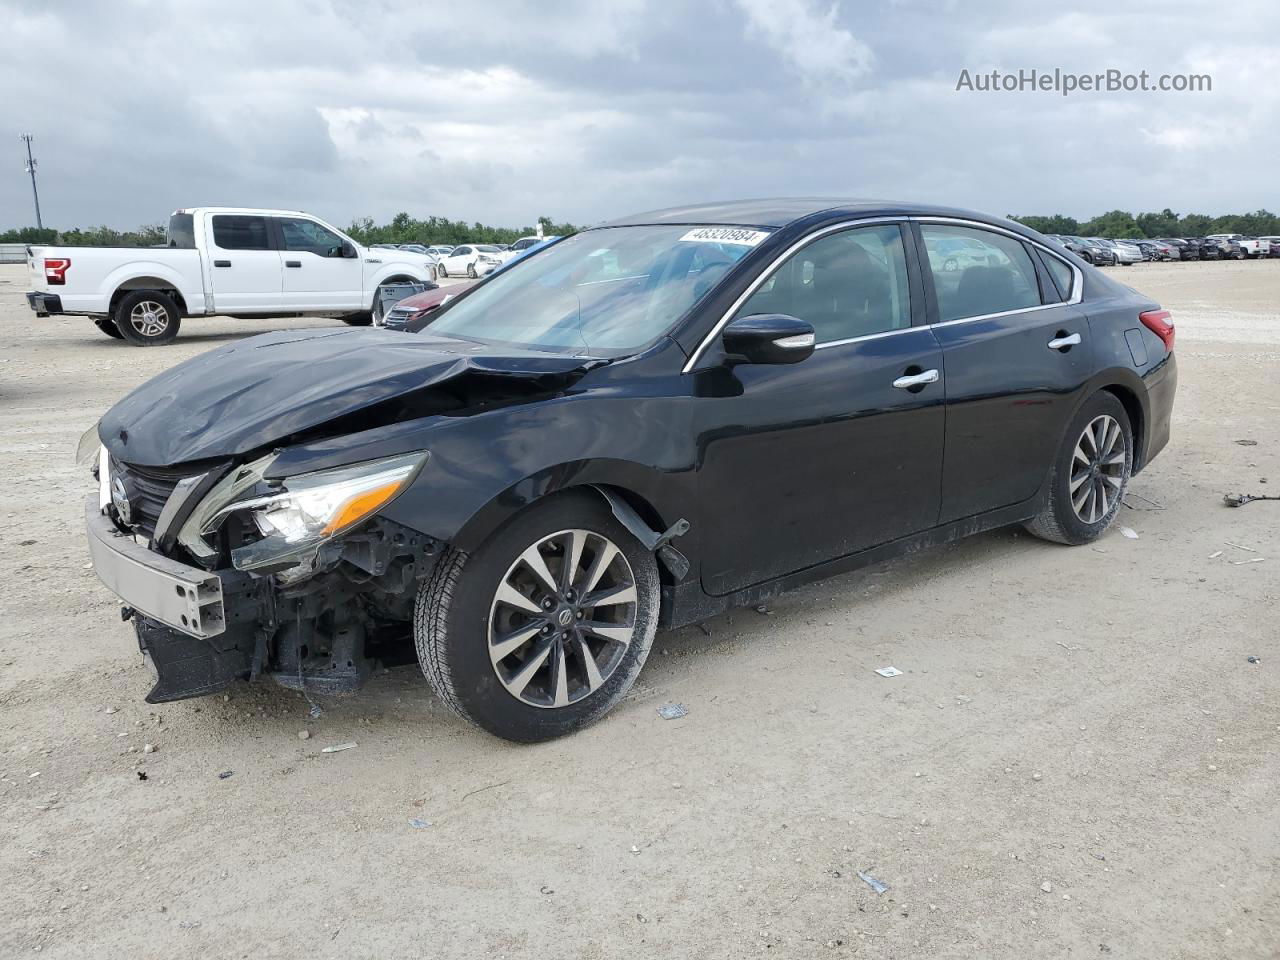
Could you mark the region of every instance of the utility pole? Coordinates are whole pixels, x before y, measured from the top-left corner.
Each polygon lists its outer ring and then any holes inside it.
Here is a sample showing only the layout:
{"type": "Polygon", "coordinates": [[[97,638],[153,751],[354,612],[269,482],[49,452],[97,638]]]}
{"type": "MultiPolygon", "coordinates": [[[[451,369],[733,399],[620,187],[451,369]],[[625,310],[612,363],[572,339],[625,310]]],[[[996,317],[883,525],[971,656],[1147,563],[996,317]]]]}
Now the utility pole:
{"type": "Polygon", "coordinates": [[[32,155],[31,146],[33,135],[29,134],[24,134],[19,137],[24,140],[26,144],[28,158],[26,166],[26,170],[30,174],[38,228],[43,229],[36,180],[36,168],[37,164],[32,155]]]}

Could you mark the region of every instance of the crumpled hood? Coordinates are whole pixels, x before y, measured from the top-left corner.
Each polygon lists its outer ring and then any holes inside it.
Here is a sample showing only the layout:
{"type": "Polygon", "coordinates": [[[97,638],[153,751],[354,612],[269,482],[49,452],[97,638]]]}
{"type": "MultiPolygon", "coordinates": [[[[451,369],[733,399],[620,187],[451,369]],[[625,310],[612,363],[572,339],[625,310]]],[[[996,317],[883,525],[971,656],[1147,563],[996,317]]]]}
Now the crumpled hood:
{"type": "Polygon", "coordinates": [[[470,374],[531,380],[587,369],[599,360],[472,344],[465,341],[371,329],[283,331],[238,341],[183,362],[140,386],[110,409],[100,422],[99,437],[117,460],[144,466],[171,466],[190,461],[237,456],[310,431],[334,419],[470,374]]]}

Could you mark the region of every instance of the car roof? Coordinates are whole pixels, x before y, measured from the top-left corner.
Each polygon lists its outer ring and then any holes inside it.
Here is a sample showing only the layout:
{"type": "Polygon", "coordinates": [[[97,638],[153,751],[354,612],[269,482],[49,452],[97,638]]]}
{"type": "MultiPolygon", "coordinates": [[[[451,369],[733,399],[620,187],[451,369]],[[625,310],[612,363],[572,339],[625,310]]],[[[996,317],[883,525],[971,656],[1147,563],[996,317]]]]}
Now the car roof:
{"type": "Polygon", "coordinates": [[[1001,218],[968,210],[923,204],[869,199],[854,199],[830,197],[770,198],[693,204],[644,212],[602,223],[596,227],[665,224],[716,225],[779,228],[819,215],[832,220],[880,216],[939,216],[958,217],[1027,231],[1026,227],[1001,218]]]}

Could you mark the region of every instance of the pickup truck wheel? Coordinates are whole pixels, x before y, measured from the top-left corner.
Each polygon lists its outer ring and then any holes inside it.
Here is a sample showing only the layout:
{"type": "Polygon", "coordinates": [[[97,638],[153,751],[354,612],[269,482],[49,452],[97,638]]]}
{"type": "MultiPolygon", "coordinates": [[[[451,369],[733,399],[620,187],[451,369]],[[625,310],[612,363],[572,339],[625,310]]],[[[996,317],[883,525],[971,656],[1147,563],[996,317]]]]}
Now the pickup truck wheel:
{"type": "Polygon", "coordinates": [[[656,558],[615,519],[600,496],[586,492],[555,495],[522,512],[470,554],[448,549],[418,591],[413,627],[420,663],[430,684],[449,708],[497,737],[527,743],[549,740],[583,728],[608,712],[629,691],[649,652],[656,630],[660,598],[656,558]]]}
{"type": "Polygon", "coordinates": [[[109,318],[95,318],[93,322],[98,329],[106,335],[114,339],[123,339],[123,336],[113,320],[109,318]]]}
{"type": "Polygon", "coordinates": [[[180,313],[174,300],[166,294],[155,291],[137,291],[124,296],[117,305],[113,318],[114,323],[124,340],[136,346],[162,345],[172,342],[177,336],[180,325],[180,313]]]}
{"type": "Polygon", "coordinates": [[[368,326],[372,324],[373,318],[371,313],[358,313],[345,316],[341,318],[345,324],[353,326],[368,326]]]}

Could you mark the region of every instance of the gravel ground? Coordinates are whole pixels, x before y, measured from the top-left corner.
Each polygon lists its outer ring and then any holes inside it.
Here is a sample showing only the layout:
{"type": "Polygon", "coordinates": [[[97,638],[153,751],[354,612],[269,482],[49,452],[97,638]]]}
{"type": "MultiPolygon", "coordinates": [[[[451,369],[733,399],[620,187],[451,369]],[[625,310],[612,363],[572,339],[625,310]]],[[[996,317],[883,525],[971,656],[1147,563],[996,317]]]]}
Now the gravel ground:
{"type": "Polygon", "coordinates": [[[1280,566],[1280,502],[1225,509],[1226,491],[1280,492],[1280,261],[1137,266],[1112,272],[1175,311],[1181,379],[1172,444],[1134,484],[1121,520],[1139,539],[1111,532],[1093,547],[1057,548],[1014,530],[999,531],[785,595],[767,616],[748,609],[661,637],[635,691],[610,718],[574,738],[519,748],[485,736],[446,714],[413,666],[382,673],[357,697],[327,702],[315,721],[299,695],[266,685],[154,708],[143,703],[149,677],[115,601],[89,570],[80,509],[91,482],[72,465],[73,443],[118,396],[163,368],[232,338],[312,321],[189,320],[175,346],[140,350],[106,339],[85,319],[34,319],[24,303],[25,268],[0,266],[0,471],[5,479],[0,522],[0,956],[109,957],[746,957],[1005,958],[1052,957],[1280,957],[1280,649],[1275,645],[1280,566]],[[675,701],[689,708],[683,719],[662,720],[656,708],[675,701]],[[872,671],[891,663],[905,673],[887,680],[872,671]],[[858,871],[888,886],[877,894],[858,871]]]}

